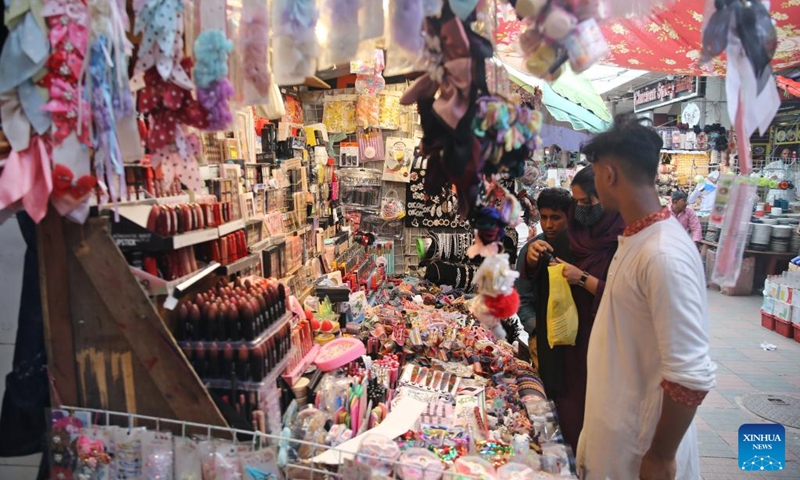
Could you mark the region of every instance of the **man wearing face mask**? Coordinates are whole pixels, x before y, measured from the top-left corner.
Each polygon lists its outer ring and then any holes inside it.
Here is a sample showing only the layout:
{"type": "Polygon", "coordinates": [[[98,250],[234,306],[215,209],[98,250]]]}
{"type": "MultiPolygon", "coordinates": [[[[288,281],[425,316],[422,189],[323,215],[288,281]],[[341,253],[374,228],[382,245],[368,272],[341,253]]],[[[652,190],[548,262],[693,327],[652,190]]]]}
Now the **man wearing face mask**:
{"type": "MultiPolygon", "coordinates": [[[[607,271],[617,247],[617,239],[624,229],[624,222],[619,214],[606,212],[600,203],[594,183],[595,174],[591,167],[586,167],[576,174],[571,185],[574,203],[568,211],[567,232],[572,258],[566,262],[564,258],[556,258],[556,262],[564,263],[564,276],[570,284],[574,301],[579,315],[578,335],[574,346],[557,346],[551,349],[547,343],[539,343],[540,374],[549,397],[556,403],[561,430],[566,442],[576,449],[579,435],[583,426],[586,397],[587,354],[589,339],[595,316],[604,290],[607,271]],[[544,365],[544,358],[552,359],[549,365],[544,365]]],[[[532,243],[529,249],[528,262],[534,264],[545,250],[553,254],[553,249],[546,243],[532,243]]]]}

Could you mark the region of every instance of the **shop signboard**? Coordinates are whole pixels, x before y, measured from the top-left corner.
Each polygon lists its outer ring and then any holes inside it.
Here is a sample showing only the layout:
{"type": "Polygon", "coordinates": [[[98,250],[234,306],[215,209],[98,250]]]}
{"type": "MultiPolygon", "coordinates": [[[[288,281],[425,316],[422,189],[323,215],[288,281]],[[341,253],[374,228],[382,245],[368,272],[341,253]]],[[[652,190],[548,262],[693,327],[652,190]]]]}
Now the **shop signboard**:
{"type": "Polygon", "coordinates": [[[701,77],[683,75],[681,76],[671,76],[644,86],[634,91],[634,110],[636,113],[650,110],[673,103],[703,96],[705,84],[701,77]]]}

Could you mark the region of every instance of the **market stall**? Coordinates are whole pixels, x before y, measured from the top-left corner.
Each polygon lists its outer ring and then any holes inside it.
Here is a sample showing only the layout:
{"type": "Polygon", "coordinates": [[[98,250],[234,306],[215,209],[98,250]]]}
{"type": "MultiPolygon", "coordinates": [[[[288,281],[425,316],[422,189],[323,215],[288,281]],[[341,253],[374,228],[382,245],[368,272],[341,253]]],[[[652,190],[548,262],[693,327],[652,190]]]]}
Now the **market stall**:
{"type": "Polygon", "coordinates": [[[369,467],[385,476],[438,478],[446,471],[464,478],[575,477],[573,453],[560,437],[555,411],[534,368],[516,358],[520,342],[501,323],[516,312],[513,263],[523,211],[513,192],[517,176],[535,187],[540,175],[534,153],[540,146],[541,102],[514,94],[505,69],[493,59],[494,28],[483,19],[496,5],[451,8],[448,2],[429,2],[411,18],[402,12],[403,2],[181,1],[148,0],[140,2],[46,2],[42,9],[18,1],[5,17],[9,32],[0,60],[26,66],[2,86],[2,131],[10,147],[0,178],[0,209],[5,215],[22,208],[38,225],[40,278],[53,412],[47,460],[56,477],[156,478],[174,469],[176,478],[299,477],[327,473],[357,479],[369,467]],[[16,48],[24,38],[37,44],[36,54],[16,48]]]}

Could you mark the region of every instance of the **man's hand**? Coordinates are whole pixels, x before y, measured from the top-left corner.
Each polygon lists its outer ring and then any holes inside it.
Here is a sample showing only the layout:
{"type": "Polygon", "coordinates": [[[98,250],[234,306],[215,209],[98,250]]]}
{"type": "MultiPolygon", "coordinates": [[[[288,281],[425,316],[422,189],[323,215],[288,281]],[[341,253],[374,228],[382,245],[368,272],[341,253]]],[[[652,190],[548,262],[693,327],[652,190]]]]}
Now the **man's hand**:
{"type": "Polygon", "coordinates": [[[566,262],[559,260],[559,261],[563,266],[563,275],[564,277],[570,285],[577,285],[579,282],[583,274],[583,271],[572,265],[566,262]]]}
{"type": "Polygon", "coordinates": [[[526,260],[527,263],[532,266],[538,264],[541,254],[546,251],[553,252],[553,248],[547,242],[543,240],[537,240],[529,246],[527,253],[526,260]]]}
{"type": "Polygon", "coordinates": [[[675,480],[676,474],[676,462],[674,457],[670,458],[662,458],[652,452],[650,449],[643,457],[639,475],[639,480],[675,480]]]}

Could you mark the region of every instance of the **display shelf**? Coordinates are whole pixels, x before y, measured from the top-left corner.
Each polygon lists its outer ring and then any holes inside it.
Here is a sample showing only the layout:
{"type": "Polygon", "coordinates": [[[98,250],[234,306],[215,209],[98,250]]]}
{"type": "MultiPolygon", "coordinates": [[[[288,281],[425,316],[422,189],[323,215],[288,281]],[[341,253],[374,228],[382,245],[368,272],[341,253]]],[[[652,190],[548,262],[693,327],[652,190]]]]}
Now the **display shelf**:
{"type": "Polygon", "coordinates": [[[268,237],[264,239],[249,246],[248,247],[251,252],[260,252],[276,244],[273,241],[273,237],[268,237]]]}
{"type": "Polygon", "coordinates": [[[230,264],[220,268],[220,272],[226,275],[231,275],[255,266],[261,260],[261,256],[260,252],[255,252],[230,264]]]}
{"type": "MultiPolygon", "coordinates": [[[[192,231],[172,236],[162,236],[149,230],[126,215],[128,209],[120,208],[119,222],[111,222],[111,235],[119,249],[123,251],[129,251],[134,250],[150,252],[163,251],[169,251],[202,243],[219,238],[219,229],[215,227],[192,231]]],[[[137,205],[129,208],[140,210],[142,206],[149,211],[149,205],[137,205]]]]}
{"type": "Polygon", "coordinates": [[[699,155],[708,155],[709,151],[695,150],[661,150],[661,153],[674,154],[699,155]]]}
{"type": "Polygon", "coordinates": [[[341,302],[348,301],[351,292],[350,288],[346,285],[336,287],[320,286],[316,283],[312,287],[315,291],[315,296],[322,299],[326,297],[330,299],[331,302],[341,302]]]}
{"type": "Polygon", "coordinates": [[[207,266],[197,271],[183,277],[170,281],[161,278],[150,274],[136,267],[130,266],[131,271],[138,281],[140,285],[148,296],[153,297],[164,295],[170,295],[175,289],[179,285],[208,270],[207,266]]]}
{"type": "Polygon", "coordinates": [[[238,219],[223,224],[218,227],[219,235],[220,237],[245,228],[246,223],[244,219],[238,219]]]}
{"type": "Polygon", "coordinates": [[[304,373],[307,368],[313,363],[319,353],[320,347],[318,344],[314,344],[313,348],[308,352],[294,368],[282,375],[289,385],[294,385],[297,381],[304,373]]]}
{"type": "Polygon", "coordinates": [[[302,262],[301,264],[298,265],[289,270],[286,274],[283,275],[282,279],[288,278],[296,274],[303,266],[302,262]]]}
{"type": "Polygon", "coordinates": [[[260,382],[219,379],[211,379],[203,381],[207,388],[224,389],[230,389],[235,386],[237,390],[252,391],[260,391],[269,385],[274,383],[287,367],[289,362],[294,356],[297,347],[293,346],[286,355],[260,382]]]}
{"type": "MultiPolygon", "coordinates": [[[[272,337],[289,323],[292,317],[291,312],[286,312],[280,319],[268,327],[252,340],[227,341],[232,347],[237,348],[243,345],[249,348],[255,347],[272,337]]],[[[218,343],[213,341],[186,340],[176,342],[182,347],[194,347],[201,345],[204,347],[209,347],[214,343],[218,343]]]]}
{"type": "Polygon", "coordinates": [[[300,302],[304,301],[310,294],[314,289],[314,286],[312,285],[302,292],[299,297],[297,297],[300,302]]]}
{"type": "Polygon", "coordinates": [[[94,207],[98,207],[104,211],[111,211],[115,208],[124,207],[145,205],[149,206],[156,205],[170,205],[191,203],[191,199],[189,194],[178,195],[163,197],[152,197],[136,200],[123,201],[115,204],[109,203],[99,206],[95,197],[89,197],[93,200],[89,204],[94,207]]]}

